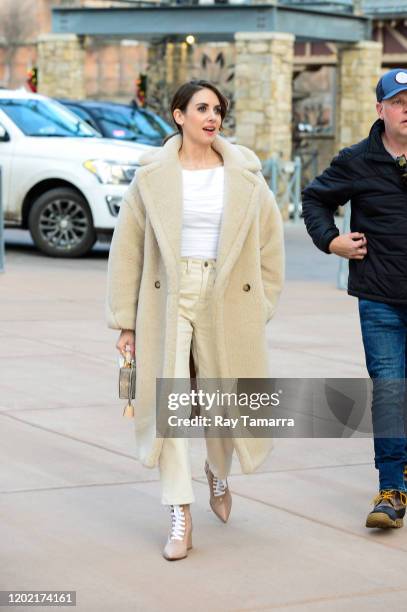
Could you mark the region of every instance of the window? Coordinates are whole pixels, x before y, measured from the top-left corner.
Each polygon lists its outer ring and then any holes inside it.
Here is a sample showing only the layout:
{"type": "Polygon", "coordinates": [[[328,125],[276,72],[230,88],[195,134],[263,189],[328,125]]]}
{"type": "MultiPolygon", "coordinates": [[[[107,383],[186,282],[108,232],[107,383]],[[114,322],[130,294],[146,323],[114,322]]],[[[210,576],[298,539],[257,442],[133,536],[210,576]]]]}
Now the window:
{"type": "Polygon", "coordinates": [[[94,137],[100,135],[83,121],[79,119],[69,111],[56,102],[50,100],[36,99],[32,98],[28,99],[12,99],[0,98],[0,107],[21,130],[26,136],[45,137],[94,137]]]}
{"type": "Polygon", "coordinates": [[[160,141],[173,130],[163,120],[144,110],[125,106],[117,107],[111,107],[99,107],[94,109],[94,113],[100,123],[103,127],[104,133],[108,136],[114,138],[120,138],[126,140],[136,140],[147,143],[160,141]]]}

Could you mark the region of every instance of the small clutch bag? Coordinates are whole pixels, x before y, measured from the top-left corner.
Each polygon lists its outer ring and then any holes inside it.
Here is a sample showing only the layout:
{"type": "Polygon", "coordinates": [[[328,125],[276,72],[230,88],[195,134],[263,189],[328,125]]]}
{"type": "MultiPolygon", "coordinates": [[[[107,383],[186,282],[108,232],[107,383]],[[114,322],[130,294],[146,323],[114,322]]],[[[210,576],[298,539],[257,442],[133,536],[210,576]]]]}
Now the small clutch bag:
{"type": "Polygon", "coordinates": [[[131,353],[126,350],[124,364],[120,367],[119,376],[119,398],[128,400],[122,415],[130,418],[134,417],[134,409],[131,400],[135,398],[136,382],[136,360],[131,358],[131,353]]]}

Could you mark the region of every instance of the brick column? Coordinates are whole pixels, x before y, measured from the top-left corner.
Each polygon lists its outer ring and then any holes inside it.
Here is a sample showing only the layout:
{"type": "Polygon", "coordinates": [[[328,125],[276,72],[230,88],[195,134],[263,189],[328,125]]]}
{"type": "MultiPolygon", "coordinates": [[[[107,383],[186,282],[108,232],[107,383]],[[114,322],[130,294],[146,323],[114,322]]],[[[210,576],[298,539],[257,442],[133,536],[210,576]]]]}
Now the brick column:
{"type": "Polygon", "coordinates": [[[80,98],[85,98],[85,87],[84,72],[85,52],[77,36],[70,34],[49,34],[38,37],[38,89],[39,93],[55,97],[80,98]]]}
{"type": "Polygon", "coordinates": [[[338,57],[336,115],[336,135],[335,150],[337,151],[367,137],[371,126],[377,117],[375,106],[376,101],[375,88],[381,75],[382,49],[382,43],[371,41],[363,41],[352,45],[348,45],[338,48],[338,57]]]}
{"type": "Polygon", "coordinates": [[[236,133],[236,141],[253,149],[260,158],[264,160],[275,154],[279,154],[285,159],[291,159],[292,137],[292,82],[294,47],[294,36],[287,33],[254,33],[239,32],[235,34],[236,47],[235,95],[236,133]]]}

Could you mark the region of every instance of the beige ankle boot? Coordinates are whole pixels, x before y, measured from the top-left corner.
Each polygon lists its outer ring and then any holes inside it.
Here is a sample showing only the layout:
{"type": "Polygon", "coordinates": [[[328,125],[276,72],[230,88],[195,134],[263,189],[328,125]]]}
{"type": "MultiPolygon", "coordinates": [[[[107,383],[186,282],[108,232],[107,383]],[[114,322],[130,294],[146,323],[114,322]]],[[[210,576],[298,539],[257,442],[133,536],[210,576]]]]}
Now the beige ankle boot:
{"type": "Polygon", "coordinates": [[[205,463],[205,471],[208,480],[210,491],[210,505],[213,511],[218,517],[221,520],[226,523],[229,517],[232,505],[232,497],[226,480],[221,480],[214,475],[210,469],[207,460],[205,463]]]}
{"type": "Polygon", "coordinates": [[[184,558],[188,555],[187,551],[192,548],[192,520],[189,503],[188,505],[170,505],[171,517],[171,523],[170,532],[163,553],[164,558],[168,560],[176,560],[184,558]]]}

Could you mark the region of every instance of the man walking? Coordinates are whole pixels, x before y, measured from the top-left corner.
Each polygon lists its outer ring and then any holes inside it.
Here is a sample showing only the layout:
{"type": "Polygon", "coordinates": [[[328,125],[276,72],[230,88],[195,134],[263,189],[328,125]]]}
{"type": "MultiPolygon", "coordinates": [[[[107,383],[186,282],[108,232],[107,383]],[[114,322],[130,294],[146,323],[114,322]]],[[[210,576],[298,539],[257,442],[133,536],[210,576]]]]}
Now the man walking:
{"type": "Polygon", "coordinates": [[[375,465],[379,472],[379,492],[374,501],[374,508],[367,516],[366,527],[402,527],[406,508],[407,450],[403,401],[407,359],[407,86],[407,69],[394,69],[386,73],[378,82],[376,90],[378,119],[373,125],[367,138],[340,151],[325,171],[308,185],[303,192],[303,213],[307,230],[316,246],[323,251],[349,259],[348,294],[358,297],[362,335],[368,372],[374,383],[372,410],[375,456],[375,465]],[[344,205],[349,199],[351,203],[351,233],[341,235],[334,221],[334,213],[338,205],[344,205]]]}

